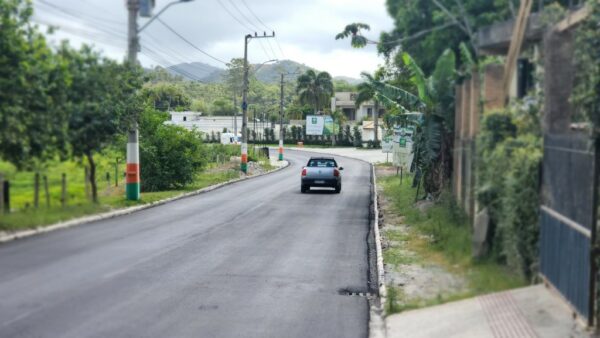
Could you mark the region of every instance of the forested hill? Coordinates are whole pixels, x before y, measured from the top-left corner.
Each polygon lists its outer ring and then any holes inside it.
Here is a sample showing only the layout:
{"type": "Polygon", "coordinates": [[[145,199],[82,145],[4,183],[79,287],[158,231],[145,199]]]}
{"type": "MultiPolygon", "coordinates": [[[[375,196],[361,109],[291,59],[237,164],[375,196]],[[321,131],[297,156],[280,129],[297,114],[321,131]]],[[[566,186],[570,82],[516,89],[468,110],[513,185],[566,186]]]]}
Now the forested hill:
{"type": "MultiPolygon", "coordinates": [[[[194,62],[192,63],[183,63],[172,66],[167,69],[171,74],[181,76],[188,79],[211,83],[218,83],[223,82],[223,77],[227,69],[215,67],[201,62],[194,62]]],[[[303,73],[307,70],[312,68],[303,64],[289,60],[284,60],[269,64],[265,64],[259,67],[256,73],[256,78],[263,83],[274,84],[280,82],[280,73],[303,73]]],[[[335,77],[341,79],[351,84],[356,84],[361,80],[348,77],[335,77]]],[[[253,66],[258,68],[258,65],[253,66]]]]}

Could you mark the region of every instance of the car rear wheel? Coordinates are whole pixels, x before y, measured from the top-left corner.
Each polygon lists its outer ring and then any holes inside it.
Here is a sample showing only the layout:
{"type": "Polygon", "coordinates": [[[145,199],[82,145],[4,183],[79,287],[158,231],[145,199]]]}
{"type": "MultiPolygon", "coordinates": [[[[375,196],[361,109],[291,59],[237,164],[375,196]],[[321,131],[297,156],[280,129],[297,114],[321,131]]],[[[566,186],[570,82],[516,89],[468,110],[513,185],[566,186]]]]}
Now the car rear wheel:
{"type": "Polygon", "coordinates": [[[301,193],[306,193],[309,189],[310,188],[304,185],[301,185],[301,193]]]}
{"type": "Polygon", "coordinates": [[[335,193],[340,193],[341,191],[341,184],[340,184],[336,186],[335,189],[335,193]]]}

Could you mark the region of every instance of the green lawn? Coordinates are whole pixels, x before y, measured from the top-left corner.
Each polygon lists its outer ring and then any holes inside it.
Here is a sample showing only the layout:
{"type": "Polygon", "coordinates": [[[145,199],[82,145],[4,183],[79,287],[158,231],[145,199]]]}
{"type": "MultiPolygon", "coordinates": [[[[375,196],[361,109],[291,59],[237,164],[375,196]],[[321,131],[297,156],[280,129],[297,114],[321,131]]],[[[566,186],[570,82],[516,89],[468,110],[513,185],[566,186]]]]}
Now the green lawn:
{"type": "Polygon", "coordinates": [[[523,279],[503,266],[493,261],[486,260],[476,261],[472,258],[471,249],[471,231],[467,220],[459,207],[453,203],[450,194],[442,196],[441,201],[423,212],[416,208],[414,202],[416,190],[411,187],[412,177],[405,177],[401,185],[399,177],[395,176],[377,177],[378,184],[383,187],[385,197],[391,201],[393,212],[398,215],[404,216],[404,222],[410,226],[408,232],[402,232],[390,229],[384,229],[384,236],[392,241],[403,244],[397,247],[391,246],[384,251],[384,262],[394,266],[405,264],[430,262],[442,267],[455,275],[464,276],[468,285],[468,291],[456,294],[438,295],[429,299],[421,300],[411,300],[403,299],[402,289],[393,286],[389,287],[388,303],[386,309],[388,313],[392,313],[420,307],[432,305],[488,293],[519,287],[526,284],[523,279]],[[405,256],[403,249],[407,249],[417,254],[418,258],[405,256]]]}
{"type": "MultiPolygon", "coordinates": [[[[0,216],[0,230],[9,231],[13,231],[31,228],[55,223],[83,216],[125,207],[147,204],[167,198],[179,195],[183,193],[200,189],[212,185],[228,181],[235,178],[239,178],[239,171],[236,169],[227,169],[214,171],[208,170],[198,174],[194,183],[181,190],[142,193],[140,201],[131,201],[125,200],[123,186],[121,183],[118,188],[113,187],[105,189],[99,198],[99,203],[95,204],[84,198],[83,185],[80,186],[81,191],[75,191],[76,187],[72,187],[72,195],[78,197],[75,202],[71,200],[67,207],[63,208],[59,203],[53,203],[49,208],[43,205],[36,209],[32,207],[19,209],[11,213],[0,216]]],[[[26,200],[27,196],[23,196],[15,195],[22,200],[26,200]]]]}

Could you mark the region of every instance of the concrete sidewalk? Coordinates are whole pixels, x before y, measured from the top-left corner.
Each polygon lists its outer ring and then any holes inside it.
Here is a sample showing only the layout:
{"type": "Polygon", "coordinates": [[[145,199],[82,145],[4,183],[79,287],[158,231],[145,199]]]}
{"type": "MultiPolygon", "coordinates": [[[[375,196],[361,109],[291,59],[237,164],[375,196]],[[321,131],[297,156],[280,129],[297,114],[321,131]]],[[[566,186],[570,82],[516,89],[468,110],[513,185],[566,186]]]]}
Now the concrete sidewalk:
{"type": "MultiPolygon", "coordinates": [[[[362,149],[350,147],[315,148],[305,147],[301,148],[297,147],[285,147],[285,149],[318,153],[342,156],[359,159],[372,163],[386,163],[386,154],[380,149],[362,149]]],[[[393,158],[392,154],[389,154],[388,159],[389,162],[392,162],[393,158]]],[[[284,156],[285,159],[285,153],[284,156]]]]}
{"type": "Polygon", "coordinates": [[[536,285],[528,287],[492,294],[393,315],[386,317],[387,337],[475,337],[479,338],[518,337],[592,337],[591,333],[585,330],[582,323],[574,319],[572,312],[569,308],[559,297],[543,285],[536,285]]]}

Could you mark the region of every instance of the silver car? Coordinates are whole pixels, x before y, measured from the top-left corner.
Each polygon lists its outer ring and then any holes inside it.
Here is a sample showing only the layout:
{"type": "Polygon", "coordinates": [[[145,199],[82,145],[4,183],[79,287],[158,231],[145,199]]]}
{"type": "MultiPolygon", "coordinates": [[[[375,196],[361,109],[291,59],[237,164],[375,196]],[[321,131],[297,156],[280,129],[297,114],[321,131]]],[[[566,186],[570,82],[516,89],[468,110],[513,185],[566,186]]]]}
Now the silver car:
{"type": "Polygon", "coordinates": [[[339,166],[333,157],[311,157],[306,166],[302,168],[301,179],[301,194],[309,191],[311,187],[327,187],[334,188],[336,193],[340,193],[342,186],[342,179],[341,172],[344,168],[339,166]]]}

